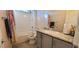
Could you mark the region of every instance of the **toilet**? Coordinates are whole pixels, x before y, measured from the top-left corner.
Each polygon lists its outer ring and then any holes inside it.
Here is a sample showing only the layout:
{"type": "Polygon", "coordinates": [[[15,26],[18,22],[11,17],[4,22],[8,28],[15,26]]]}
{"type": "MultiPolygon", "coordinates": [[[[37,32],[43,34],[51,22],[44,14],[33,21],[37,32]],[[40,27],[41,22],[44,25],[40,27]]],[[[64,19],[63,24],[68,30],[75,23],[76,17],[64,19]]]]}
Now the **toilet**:
{"type": "Polygon", "coordinates": [[[36,32],[31,32],[31,34],[30,32],[28,36],[27,34],[27,38],[29,39],[29,44],[35,44],[36,42],[36,38],[35,40],[36,36],[36,32]]]}

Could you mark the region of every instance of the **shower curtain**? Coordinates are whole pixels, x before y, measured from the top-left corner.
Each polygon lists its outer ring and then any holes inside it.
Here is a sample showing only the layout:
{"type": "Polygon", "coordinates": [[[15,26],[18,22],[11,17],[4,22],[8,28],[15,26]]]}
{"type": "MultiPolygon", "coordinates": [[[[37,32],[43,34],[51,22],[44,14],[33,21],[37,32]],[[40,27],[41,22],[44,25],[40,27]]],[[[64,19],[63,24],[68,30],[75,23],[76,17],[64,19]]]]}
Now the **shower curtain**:
{"type": "Polygon", "coordinates": [[[5,26],[7,34],[7,37],[11,39],[12,38],[12,34],[10,24],[9,20],[7,19],[8,18],[4,19],[5,26]]]}
{"type": "Polygon", "coordinates": [[[7,13],[8,20],[10,24],[10,27],[12,36],[11,40],[12,38],[12,41],[15,41],[15,24],[14,17],[13,10],[8,10],[6,11],[7,13]]]}

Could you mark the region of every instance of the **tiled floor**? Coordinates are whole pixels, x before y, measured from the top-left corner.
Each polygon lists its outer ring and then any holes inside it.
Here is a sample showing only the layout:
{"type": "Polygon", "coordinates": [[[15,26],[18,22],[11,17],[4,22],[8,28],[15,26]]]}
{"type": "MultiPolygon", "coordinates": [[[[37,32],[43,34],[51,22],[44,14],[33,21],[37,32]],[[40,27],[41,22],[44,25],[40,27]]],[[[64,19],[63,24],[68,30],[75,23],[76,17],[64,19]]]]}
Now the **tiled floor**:
{"type": "Polygon", "coordinates": [[[17,42],[14,46],[13,44],[13,48],[36,48],[36,44],[29,44],[29,41],[25,41],[20,43],[17,44],[17,42]]]}
{"type": "Polygon", "coordinates": [[[19,36],[21,37],[17,37],[16,42],[17,43],[13,44],[13,48],[36,48],[36,44],[29,44],[29,40],[31,40],[26,37],[28,36],[19,36]]]}

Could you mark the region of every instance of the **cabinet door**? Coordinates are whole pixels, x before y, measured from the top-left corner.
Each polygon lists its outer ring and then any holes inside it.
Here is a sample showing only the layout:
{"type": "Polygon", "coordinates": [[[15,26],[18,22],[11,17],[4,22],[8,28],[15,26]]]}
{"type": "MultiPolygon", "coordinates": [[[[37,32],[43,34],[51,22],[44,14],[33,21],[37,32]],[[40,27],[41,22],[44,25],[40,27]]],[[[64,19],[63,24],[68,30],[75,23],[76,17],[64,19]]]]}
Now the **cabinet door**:
{"type": "Polygon", "coordinates": [[[41,37],[42,34],[39,32],[37,32],[37,47],[40,48],[42,47],[42,37],[41,39],[42,35],[41,37]]]}
{"type": "Polygon", "coordinates": [[[52,37],[48,36],[49,35],[42,34],[42,47],[45,48],[52,48],[53,47],[52,45],[53,41],[52,43],[52,37]]]}
{"type": "Polygon", "coordinates": [[[53,39],[53,48],[72,48],[74,46],[72,44],[65,42],[59,39],[53,39]]]}

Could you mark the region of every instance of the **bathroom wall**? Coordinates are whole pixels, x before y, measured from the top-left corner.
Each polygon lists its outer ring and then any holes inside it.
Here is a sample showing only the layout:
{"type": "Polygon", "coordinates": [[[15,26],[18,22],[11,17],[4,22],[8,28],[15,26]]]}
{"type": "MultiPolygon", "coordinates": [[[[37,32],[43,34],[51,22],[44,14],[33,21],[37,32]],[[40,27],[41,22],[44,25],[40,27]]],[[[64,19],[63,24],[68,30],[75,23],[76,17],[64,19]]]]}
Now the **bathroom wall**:
{"type": "Polygon", "coordinates": [[[36,10],[32,10],[31,17],[31,22],[32,26],[31,24],[32,27],[31,28],[34,33],[36,29],[36,26],[37,22],[36,24],[37,18],[37,11],[36,10]]]}
{"type": "Polygon", "coordinates": [[[7,47],[9,47],[7,48],[11,47],[11,45],[8,39],[6,32],[4,21],[2,18],[3,17],[7,16],[6,15],[6,11],[4,10],[0,10],[0,27],[1,33],[0,33],[2,36],[1,40],[0,41],[0,42],[3,41],[5,42],[0,46],[4,48],[7,47]]]}
{"type": "Polygon", "coordinates": [[[48,16],[47,11],[43,10],[38,10],[37,13],[37,18],[36,23],[36,27],[40,29],[48,28],[48,16]]]}
{"type": "Polygon", "coordinates": [[[54,10],[46,11],[42,10],[44,11],[40,10],[41,11],[37,11],[37,25],[39,28],[43,28],[47,26],[48,28],[48,19],[49,18],[45,19],[44,15],[46,12],[49,16],[50,15],[51,20],[49,20],[55,22],[55,27],[51,30],[60,31],[58,32],[63,32],[63,29],[65,29],[66,31],[67,27],[68,27],[71,25],[69,24],[75,25],[76,27],[77,23],[77,18],[78,18],[77,14],[78,16],[78,11],[77,10],[75,11],[71,10],[73,11],[69,10],[71,11],[65,10],[54,10]],[[66,28],[64,28],[64,24],[67,24],[67,26],[66,28]],[[75,20],[74,21],[74,19],[75,19],[75,20]]]}
{"type": "Polygon", "coordinates": [[[76,30],[75,35],[73,42],[73,43],[78,45],[79,48],[79,10],[78,12],[78,17],[76,30]]]}
{"type": "Polygon", "coordinates": [[[63,28],[65,20],[65,10],[52,10],[48,11],[49,16],[50,14],[51,20],[51,21],[55,22],[55,25],[53,29],[51,30],[60,31],[58,32],[63,32],[63,28]]]}
{"type": "MultiPolygon", "coordinates": [[[[2,36],[1,27],[0,25],[0,48],[1,46],[2,36]]],[[[1,21],[0,24],[1,26],[1,21]]]]}
{"type": "Polygon", "coordinates": [[[66,17],[65,24],[71,24],[75,26],[77,26],[78,13],[77,9],[76,11],[74,10],[69,10],[71,11],[66,11],[66,17]]]}
{"type": "Polygon", "coordinates": [[[18,36],[22,36],[26,35],[33,30],[31,29],[34,28],[33,25],[34,27],[34,23],[33,19],[35,19],[31,16],[35,16],[30,13],[27,13],[18,11],[14,11],[14,15],[16,26],[16,35],[18,36]]]}
{"type": "Polygon", "coordinates": [[[63,32],[67,34],[69,34],[71,26],[72,25],[77,26],[78,14],[79,11],[75,10],[67,10],[66,13],[65,21],[64,26],[63,32]]]}
{"type": "Polygon", "coordinates": [[[73,43],[78,45],[79,48],[79,26],[78,24],[75,35],[73,42],[73,43]]]}
{"type": "Polygon", "coordinates": [[[76,37],[76,40],[78,40],[78,48],[79,46],[79,18],[78,20],[78,24],[77,27],[78,25],[77,29],[75,37],[76,37]]]}
{"type": "Polygon", "coordinates": [[[70,11],[66,11],[66,18],[65,22],[66,26],[64,29],[66,29],[70,28],[71,24],[72,25],[76,26],[76,29],[74,38],[73,42],[75,45],[79,45],[79,11],[77,10],[68,10],[70,11]]]}
{"type": "Polygon", "coordinates": [[[51,30],[60,31],[58,32],[63,32],[64,23],[65,21],[65,17],[66,11],[64,10],[49,10],[51,11],[45,10],[38,10],[37,13],[37,26],[40,28],[44,28],[44,27],[48,28],[48,16],[49,14],[51,19],[50,21],[54,21],[55,23],[55,27],[51,30]],[[45,15],[46,13],[47,15],[45,15]],[[47,18],[46,19],[46,17],[47,17],[47,18]]]}

